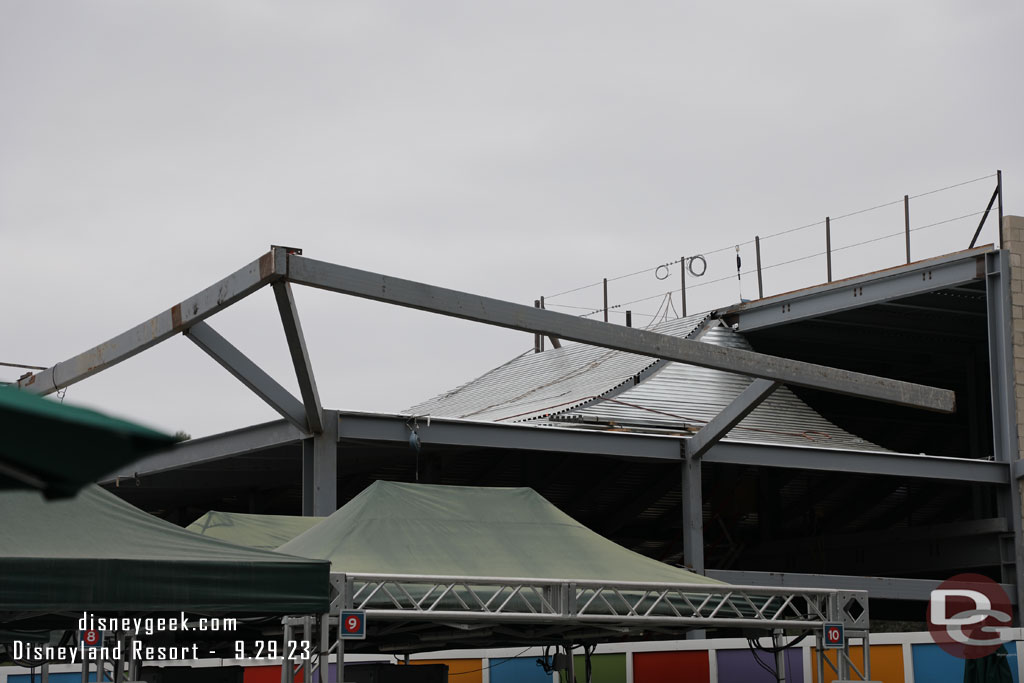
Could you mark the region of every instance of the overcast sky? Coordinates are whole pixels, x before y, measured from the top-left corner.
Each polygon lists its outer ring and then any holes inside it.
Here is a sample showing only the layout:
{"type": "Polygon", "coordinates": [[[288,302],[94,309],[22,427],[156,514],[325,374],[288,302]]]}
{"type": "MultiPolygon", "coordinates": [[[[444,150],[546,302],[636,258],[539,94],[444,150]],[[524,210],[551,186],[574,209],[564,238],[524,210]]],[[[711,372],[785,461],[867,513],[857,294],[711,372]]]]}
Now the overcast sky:
{"type": "MultiPolygon", "coordinates": [[[[1018,2],[583,2],[303,2],[151,0],[0,1],[0,237],[3,248],[0,361],[48,366],[112,337],[215,282],[278,243],[302,247],[307,256],[523,303],[638,270],[640,275],[611,282],[612,303],[655,297],[629,306],[645,324],[679,276],[659,282],[651,269],[660,263],[743,244],[744,269],[753,263],[750,239],[1003,171],[1007,213],[1024,212],[1024,91],[1022,84],[1024,3],[1018,2]]],[[[325,406],[392,413],[465,381],[533,346],[531,336],[315,291],[296,292],[325,406]]],[[[68,389],[66,401],[98,407],[162,429],[204,435],[278,417],[186,339],[179,337],[68,389]]],[[[272,294],[266,289],[208,322],[288,387],[295,385],[272,294]]],[[[911,201],[912,221],[918,227],[983,210],[995,182],[988,179],[911,201]]],[[[833,245],[843,246],[903,230],[902,205],[834,222],[833,245]]],[[[903,239],[897,236],[836,255],[837,278],[900,262],[903,239]]],[[[962,249],[979,221],[973,216],[914,233],[915,258],[962,249]]],[[[766,265],[822,251],[823,229],[816,227],[763,242],[766,265]]],[[[824,280],[824,261],[816,257],[765,272],[769,293],[824,280]]],[[[690,313],[756,295],[750,278],[705,285],[690,296],[690,313]]],[[[599,287],[549,300],[579,314],[600,305],[599,287]]],[[[736,275],[733,251],[711,255],[705,282],[736,275]]],[[[0,380],[14,381],[20,372],[5,367],[0,380]]],[[[980,242],[995,240],[991,224],[980,242]]]]}

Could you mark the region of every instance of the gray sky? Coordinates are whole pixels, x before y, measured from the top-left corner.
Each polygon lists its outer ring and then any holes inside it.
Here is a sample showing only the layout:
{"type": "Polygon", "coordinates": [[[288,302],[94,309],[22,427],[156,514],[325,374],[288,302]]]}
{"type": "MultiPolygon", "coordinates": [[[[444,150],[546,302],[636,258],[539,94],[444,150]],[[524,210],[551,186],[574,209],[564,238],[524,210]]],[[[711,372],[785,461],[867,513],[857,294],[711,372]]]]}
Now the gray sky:
{"type": "MultiPolygon", "coordinates": [[[[520,302],[643,269],[649,272],[611,283],[612,303],[656,297],[630,306],[645,323],[679,275],[660,283],[648,269],[686,254],[701,253],[1004,170],[1007,213],[1020,213],[1024,171],[1021,77],[1024,2],[902,2],[380,2],[376,3],[152,0],[0,1],[0,237],[3,248],[0,361],[50,365],[91,347],[186,298],[278,244],[301,246],[310,257],[520,302]]],[[[532,346],[531,336],[303,289],[296,293],[325,404],[332,408],[394,412],[460,383],[532,346]]],[[[66,400],[198,436],[277,417],[187,340],[178,337],[69,389],[66,400]]],[[[268,289],[208,321],[287,386],[295,386],[272,295],[268,289]]],[[[915,227],[983,210],[995,181],[988,179],[910,202],[915,227]]],[[[901,205],[834,222],[833,244],[840,247],[902,230],[901,205]]],[[[836,254],[837,277],[899,263],[903,241],[896,237],[836,254]]],[[[915,258],[965,248],[977,216],[914,233],[915,258]]],[[[763,242],[765,263],[776,264],[822,250],[821,227],[763,242]]],[[[817,257],[765,272],[769,293],[822,281],[825,263],[817,257]]],[[[692,291],[690,312],[736,302],[740,293],[735,277],[692,291]]],[[[600,304],[599,287],[551,299],[580,314],[600,304]]],[[[736,274],[733,253],[711,255],[705,282],[736,274]]],[[[0,380],[14,380],[19,372],[2,368],[0,380]]],[[[742,294],[754,296],[748,275],[742,294]]],[[[754,260],[745,244],[744,268],[754,260]]]]}

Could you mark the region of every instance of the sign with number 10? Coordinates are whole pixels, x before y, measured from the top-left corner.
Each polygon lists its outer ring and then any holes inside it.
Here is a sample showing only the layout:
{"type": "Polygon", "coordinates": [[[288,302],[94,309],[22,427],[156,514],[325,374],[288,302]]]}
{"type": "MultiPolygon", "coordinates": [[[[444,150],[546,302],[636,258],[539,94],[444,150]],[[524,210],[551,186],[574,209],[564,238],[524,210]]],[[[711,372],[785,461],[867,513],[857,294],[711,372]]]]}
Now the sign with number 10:
{"type": "Polygon", "coordinates": [[[845,647],[844,626],[840,623],[825,623],[823,631],[823,646],[827,649],[841,649],[845,647]]]}
{"type": "Polygon", "coordinates": [[[361,640],[366,638],[366,633],[365,612],[361,610],[342,610],[340,616],[339,638],[344,639],[357,639],[361,640]]]}

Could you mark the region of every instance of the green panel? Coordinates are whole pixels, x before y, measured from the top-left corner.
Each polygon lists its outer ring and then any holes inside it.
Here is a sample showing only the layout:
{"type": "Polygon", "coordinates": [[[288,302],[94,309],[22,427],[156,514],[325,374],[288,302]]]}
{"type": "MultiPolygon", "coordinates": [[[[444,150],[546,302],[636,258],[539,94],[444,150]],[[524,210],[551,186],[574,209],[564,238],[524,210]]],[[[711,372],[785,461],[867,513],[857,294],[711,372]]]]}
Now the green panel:
{"type": "MultiPolygon", "coordinates": [[[[626,654],[596,654],[591,657],[592,671],[592,683],[626,683],[626,654]]],[[[586,674],[584,657],[577,654],[574,658],[575,677],[576,683],[586,683],[586,674]]]]}

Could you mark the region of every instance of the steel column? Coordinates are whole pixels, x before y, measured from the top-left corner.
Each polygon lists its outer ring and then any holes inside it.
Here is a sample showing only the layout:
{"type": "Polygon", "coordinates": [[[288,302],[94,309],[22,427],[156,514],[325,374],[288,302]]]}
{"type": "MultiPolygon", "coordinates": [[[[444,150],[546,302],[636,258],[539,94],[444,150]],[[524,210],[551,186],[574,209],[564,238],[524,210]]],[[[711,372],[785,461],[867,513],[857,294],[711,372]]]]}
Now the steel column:
{"type": "Polygon", "coordinates": [[[303,442],[303,474],[302,507],[304,516],[328,516],[337,510],[338,436],[338,415],[336,411],[326,410],[323,415],[324,421],[322,432],[303,442]]]}
{"type": "Polygon", "coordinates": [[[287,420],[303,431],[308,431],[305,406],[293,396],[264,371],[214,330],[206,322],[198,322],[186,331],[186,336],[287,420]]]}
{"type": "MultiPolygon", "coordinates": [[[[1011,467],[1019,458],[1013,348],[1013,324],[1010,287],[1011,273],[1009,251],[1000,250],[986,255],[986,292],[991,391],[993,412],[993,441],[996,460],[1011,467]]],[[[1010,519],[1013,532],[1013,571],[1004,565],[1002,581],[1007,583],[1012,580],[1016,585],[1017,605],[1024,605],[1024,532],[1022,528],[1020,484],[1012,478],[1008,485],[1002,488],[999,495],[1000,516],[1010,519]]]]}
{"type": "Polygon", "coordinates": [[[684,562],[688,568],[697,573],[705,574],[704,559],[703,518],[702,509],[701,463],[700,458],[688,457],[684,455],[682,470],[682,503],[683,525],[682,533],[683,539],[684,562]]]}
{"type": "Polygon", "coordinates": [[[312,367],[290,284],[285,281],[277,281],[272,284],[298,382],[309,429],[312,433],[322,432],[322,408],[312,367]]]}
{"type": "Polygon", "coordinates": [[[797,386],[802,386],[943,412],[955,411],[955,395],[950,391],[770,356],[740,349],[722,347],[639,329],[614,325],[494,299],[290,255],[288,263],[289,279],[295,283],[527,332],[536,332],[612,349],[774,380],[797,386]]]}

